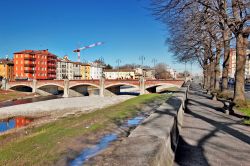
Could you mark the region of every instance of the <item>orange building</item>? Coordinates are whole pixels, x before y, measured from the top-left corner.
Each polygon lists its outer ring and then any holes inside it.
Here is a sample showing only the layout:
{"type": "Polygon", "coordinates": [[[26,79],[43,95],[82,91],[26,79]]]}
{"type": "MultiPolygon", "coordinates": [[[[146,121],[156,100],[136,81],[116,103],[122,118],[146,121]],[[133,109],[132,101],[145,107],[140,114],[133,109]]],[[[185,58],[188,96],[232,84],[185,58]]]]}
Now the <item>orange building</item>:
{"type": "Polygon", "coordinates": [[[12,61],[8,59],[0,59],[0,81],[3,78],[10,80],[14,80],[14,66],[13,61],[12,61]]]}
{"type": "Polygon", "coordinates": [[[33,50],[25,50],[23,51],[14,53],[14,71],[15,79],[36,79],[40,80],[47,79],[55,79],[56,77],[56,62],[57,56],[51,53],[47,50],[37,50],[39,51],[33,50]]]}

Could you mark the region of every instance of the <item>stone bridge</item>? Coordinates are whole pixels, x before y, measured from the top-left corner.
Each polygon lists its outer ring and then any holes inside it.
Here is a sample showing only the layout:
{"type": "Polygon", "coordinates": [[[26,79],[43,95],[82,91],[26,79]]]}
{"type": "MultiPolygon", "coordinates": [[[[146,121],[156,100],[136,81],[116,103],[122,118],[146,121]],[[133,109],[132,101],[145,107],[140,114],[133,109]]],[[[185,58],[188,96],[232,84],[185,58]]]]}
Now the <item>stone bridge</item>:
{"type": "Polygon", "coordinates": [[[5,90],[20,86],[28,87],[32,89],[32,92],[38,92],[39,89],[43,87],[50,86],[54,86],[59,87],[64,90],[64,97],[68,97],[69,95],[69,91],[76,88],[76,87],[83,86],[91,86],[96,88],[100,90],[99,91],[100,96],[104,96],[107,90],[113,93],[121,92],[120,91],[120,87],[125,85],[135,87],[139,89],[140,90],[140,94],[143,94],[147,92],[154,93],[156,92],[156,87],[163,85],[167,85],[171,86],[180,87],[184,84],[184,80],[146,80],[143,78],[136,80],[125,79],[123,80],[113,80],[107,79],[101,78],[103,79],[95,80],[44,80],[22,81],[12,81],[8,82],[5,80],[3,80],[2,85],[2,89],[6,89],[5,90]]]}

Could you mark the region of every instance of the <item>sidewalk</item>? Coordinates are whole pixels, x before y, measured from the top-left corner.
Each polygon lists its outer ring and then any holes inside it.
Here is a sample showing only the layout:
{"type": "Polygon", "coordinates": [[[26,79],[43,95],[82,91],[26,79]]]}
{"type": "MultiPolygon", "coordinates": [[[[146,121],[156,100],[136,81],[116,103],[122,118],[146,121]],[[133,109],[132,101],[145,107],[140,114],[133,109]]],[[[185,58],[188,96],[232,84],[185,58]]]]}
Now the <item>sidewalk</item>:
{"type": "Polygon", "coordinates": [[[208,165],[217,166],[250,166],[250,127],[241,125],[241,119],[222,113],[220,109],[224,106],[221,102],[215,101],[210,100],[207,95],[203,94],[199,85],[195,84],[191,84],[188,99],[187,110],[185,114],[184,119],[182,130],[180,134],[179,144],[177,149],[175,165],[178,166],[204,166],[208,165]]]}

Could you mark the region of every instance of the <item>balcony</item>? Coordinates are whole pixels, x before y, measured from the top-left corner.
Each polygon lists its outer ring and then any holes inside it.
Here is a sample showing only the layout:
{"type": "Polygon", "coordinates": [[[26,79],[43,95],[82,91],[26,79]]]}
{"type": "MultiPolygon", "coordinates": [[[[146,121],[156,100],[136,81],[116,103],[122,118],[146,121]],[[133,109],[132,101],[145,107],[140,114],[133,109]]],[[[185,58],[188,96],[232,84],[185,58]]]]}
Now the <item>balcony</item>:
{"type": "Polygon", "coordinates": [[[47,63],[48,66],[56,66],[56,63],[47,63]]]}
{"type": "Polygon", "coordinates": [[[51,74],[56,74],[56,71],[54,70],[48,70],[48,73],[51,74]]]}
{"type": "Polygon", "coordinates": [[[37,60],[36,59],[35,57],[24,57],[24,60],[33,61],[37,60]]]}
{"type": "Polygon", "coordinates": [[[75,74],[72,76],[77,77],[82,77],[82,75],[80,74],[75,74]]]}
{"type": "Polygon", "coordinates": [[[24,70],[25,73],[35,73],[35,71],[33,70],[24,70]]]}
{"type": "Polygon", "coordinates": [[[37,65],[35,64],[24,64],[24,67],[35,67],[37,65]]]}
{"type": "Polygon", "coordinates": [[[56,62],[56,59],[49,59],[46,61],[51,62],[56,62]]]}

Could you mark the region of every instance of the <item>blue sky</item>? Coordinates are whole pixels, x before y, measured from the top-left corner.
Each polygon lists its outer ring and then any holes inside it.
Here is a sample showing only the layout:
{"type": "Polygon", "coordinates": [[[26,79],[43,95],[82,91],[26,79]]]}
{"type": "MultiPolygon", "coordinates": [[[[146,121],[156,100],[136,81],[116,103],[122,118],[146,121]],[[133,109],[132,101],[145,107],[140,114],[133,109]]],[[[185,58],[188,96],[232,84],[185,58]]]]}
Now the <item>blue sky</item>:
{"type": "Polygon", "coordinates": [[[176,63],[167,49],[167,46],[164,44],[167,33],[166,28],[162,24],[155,20],[151,13],[147,8],[149,4],[149,0],[0,0],[0,57],[5,57],[6,54],[12,57],[14,52],[26,49],[49,49],[49,51],[61,57],[67,54],[71,60],[76,61],[78,56],[72,51],[80,46],[88,45],[100,41],[105,42],[105,44],[85,51],[81,53],[81,57],[88,61],[92,61],[101,57],[104,58],[105,62],[115,66],[117,58],[121,60],[121,64],[132,63],[140,63],[139,56],[145,56],[145,64],[152,66],[152,59],[155,58],[159,62],[164,62],[179,71],[184,70],[184,65],[176,63]]]}

